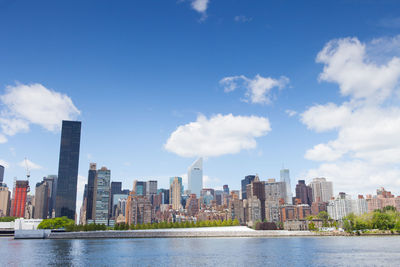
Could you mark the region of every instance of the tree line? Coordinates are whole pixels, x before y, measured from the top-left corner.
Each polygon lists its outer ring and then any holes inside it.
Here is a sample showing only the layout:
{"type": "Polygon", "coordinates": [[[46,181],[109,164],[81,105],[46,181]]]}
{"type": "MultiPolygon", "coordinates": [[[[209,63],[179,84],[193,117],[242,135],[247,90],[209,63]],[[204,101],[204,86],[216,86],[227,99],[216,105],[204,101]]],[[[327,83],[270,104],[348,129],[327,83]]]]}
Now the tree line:
{"type": "Polygon", "coordinates": [[[63,229],[69,232],[88,231],[111,230],[134,230],[157,229],[184,228],[207,227],[235,226],[240,225],[239,221],[237,219],[233,220],[220,220],[206,221],[188,222],[190,221],[182,222],[161,222],[142,224],[131,224],[131,225],[123,223],[117,224],[113,227],[108,227],[103,224],[95,224],[95,223],[83,225],[76,225],[73,220],[69,219],[66,217],[57,217],[59,218],[45,219],[38,225],[38,229],[63,229]]]}
{"type": "Polygon", "coordinates": [[[343,221],[343,229],[349,232],[359,231],[364,232],[372,229],[376,229],[384,231],[389,230],[392,232],[396,232],[400,233],[400,212],[397,212],[395,207],[391,206],[385,206],[382,210],[378,210],[358,216],[352,213],[342,219],[343,221]]]}

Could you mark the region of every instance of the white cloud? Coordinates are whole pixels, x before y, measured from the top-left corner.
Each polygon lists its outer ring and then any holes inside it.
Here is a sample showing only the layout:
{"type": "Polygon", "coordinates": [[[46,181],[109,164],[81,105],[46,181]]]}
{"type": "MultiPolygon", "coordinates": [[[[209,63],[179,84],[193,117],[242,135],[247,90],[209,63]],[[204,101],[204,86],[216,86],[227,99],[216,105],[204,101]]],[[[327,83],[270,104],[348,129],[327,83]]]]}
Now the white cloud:
{"type": "Polygon", "coordinates": [[[319,161],[334,161],[340,158],[343,154],[341,151],[333,149],[332,145],[322,144],[318,144],[313,147],[313,148],[306,151],[305,158],[310,160],[319,161]]]}
{"type": "Polygon", "coordinates": [[[250,101],[251,103],[264,104],[270,104],[272,95],[271,94],[271,90],[274,88],[282,89],[289,83],[289,79],[283,75],[279,79],[275,79],[270,77],[263,77],[258,74],[252,79],[248,79],[245,75],[225,77],[219,81],[220,85],[224,87],[224,91],[228,93],[233,91],[238,88],[242,88],[246,89],[245,97],[246,96],[245,101],[250,101]]]}
{"type": "Polygon", "coordinates": [[[27,121],[19,119],[14,119],[0,118],[0,123],[3,133],[9,136],[12,136],[20,132],[28,132],[29,130],[29,124],[27,121]]]}
{"type": "Polygon", "coordinates": [[[208,119],[204,115],[199,115],[196,121],[180,126],[172,133],[164,146],[166,150],[183,157],[193,157],[198,156],[211,157],[238,153],[242,150],[254,149],[257,145],[256,138],[266,135],[271,129],[268,118],[253,116],[235,116],[231,114],[225,115],[218,114],[208,119]]]}
{"type": "Polygon", "coordinates": [[[19,166],[23,168],[29,167],[27,168],[30,170],[34,170],[41,169],[43,168],[39,165],[33,162],[28,159],[25,160],[27,161],[24,160],[18,163],[19,166]]]}
{"type": "Polygon", "coordinates": [[[325,105],[316,105],[310,108],[301,115],[301,120],[308,128],[316,131],[317,132],[322,132],[334,129],[339,127],[346,123],[346,120],[351,116],[351,112],[350,108],[345,105],[339,106],[333,103],[329,103],[325,105]]]}
{"type": "Polygon", "coordinates": [[[234,21],[238,22],[242,22],[243,23],[252,21],[252,18],[251,17],[247,17],[243,15],[239,15],[234,17],[234,21]]]}
{"type": "Polygon", "coordinates": [[[375,192],[377,188],[382,186],[396,194],[395,191],[399,194],[400,190],[396,189],[400,187],[400,170],[395,166],[379,165],[371,164],[365,161],[359,160],[354,160],[350,161],[339,161],[332,163],[323,163],[318,168],[312,169],[307,172],[306,177],[326,177],[334,182],[334,189],[336,193],[341,192],[351,193],[354,197],[358,194],[371,194],[375,192]]]}
{"type": "Polygon", "coordinates": [[[0,135],[0,144],[5,143],[8,141],[5,135],[1,134],[0,135]]]}
{"type": "Polygon", "coordinates": [[[22,84],[17,84],[14,86],[7,86],[5,94],[0,96],[0,100],[5,107],[0,112],[0,124],[2,131],[2,135],[12,136],[19,132],[28,132],[30,124],[37,124],[50,131],[59,131],[62,120],[73,120],[81,113],[75,106],[70,98],[66,95],[46,88],[40,84],[32,84],[28,85],[22,84]]]}
{"type": "Polygon", "coordinates": [[[191,5],[193,9],[200,13],[205,13],[208,7],[209,1],[210,0],[192,0],[192,1],[191,5]]]}
{"type": "Polygon", "coordinates": [[[376,39],[369,43],[361,43],[356,37],[330,41],[318,55],[317,61],[325,64],[323,71],[320,76],[321,80],[338,83],[342,95],[350,97],[350,99],[340,104],[329,103],[322,105],[314,105],[301,114],[301,121],[310,129],[317,132],[337,131],[337,137],[325,143],[318,144],[306,151],[305,158],[324,162],[318,167],[308,171],[308,177],[325,176],[332,179],[340,190],[361,193],[361,189],[370,190],[363,193],[369,192],[378,186],[393,187],[399,185],[400,171],[396,165],[400,160],[400,106],[398,102],[400,70],[400,61],[397,53],[393,53],[383,64],[377,64],[371,59],[377,57],[380,51],[389,51],[385,49],[379,48],[379,44],[386,46],[384,41],[393,42],[398,36],[391,39],[376,39]]]}
{"type": "Polygon", "coordinates": [[[4,160],[0,159],[0,165],[1,165],[6,168],[8,168],[10,166],[8,162],[4,160]]]}
{"type": "Polygon", "coordinates": [[[285,113],[290,117],[294,117],[293,116],[297,115],[297,111],[292,110],[288,109],[284,111],[286,112],[285,113]]]}
{"type": "Polygon", "coordinates": [[[374,102],[380,102],[384,100],[391,94],[396,85],[397,87],[400,76],[400,58],[394,56],[385,64],[379,65],[369,60],[366,54],[366,44],[361,43],[357,38],[347,38],[329,41],[317,57],[317,62],[325,64],[323,71],[320,75],[320,81],[336,82],[340,87],[341,94],[345,96],[349,96],[355,99],[362,99],[374,102]]]}

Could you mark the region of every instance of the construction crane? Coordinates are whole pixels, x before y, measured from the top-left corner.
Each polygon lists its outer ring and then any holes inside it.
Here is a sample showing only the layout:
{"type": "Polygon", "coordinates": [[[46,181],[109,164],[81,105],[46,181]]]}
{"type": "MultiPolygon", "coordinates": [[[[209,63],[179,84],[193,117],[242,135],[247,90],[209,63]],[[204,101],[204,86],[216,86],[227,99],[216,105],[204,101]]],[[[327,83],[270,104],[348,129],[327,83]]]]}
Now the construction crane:
{"type": "Polygon", "coordinates": [[[26,176],[28,181],[29,181],[30,175],[30,171],[27,158],[25,157],[24,163],[25,161],[26,176]]]}
{"type": "MultiPolygon", "coordinates": [[[[29,185],[30,171],[27,158],[25,157],[24,161],[25,165],[26,173],[26,177],[29,185]]],[[[28,184],[27,191],[28,193],[30,190],[30,188],[28,184]]]]}

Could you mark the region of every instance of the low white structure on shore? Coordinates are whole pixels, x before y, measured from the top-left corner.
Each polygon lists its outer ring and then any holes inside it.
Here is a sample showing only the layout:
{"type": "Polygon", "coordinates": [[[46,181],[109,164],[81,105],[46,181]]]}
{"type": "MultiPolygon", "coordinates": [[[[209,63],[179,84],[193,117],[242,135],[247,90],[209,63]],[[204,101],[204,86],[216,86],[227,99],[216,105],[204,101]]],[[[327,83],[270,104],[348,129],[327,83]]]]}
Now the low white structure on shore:
{"type": "Polygon", "coordinates": [[[0,231],[5,231],[24,230],[36,230],[38,226],[42,221],[42,219],[26,219],[21,218],[17,219],[13,222],[0,222],[0,231]]]}

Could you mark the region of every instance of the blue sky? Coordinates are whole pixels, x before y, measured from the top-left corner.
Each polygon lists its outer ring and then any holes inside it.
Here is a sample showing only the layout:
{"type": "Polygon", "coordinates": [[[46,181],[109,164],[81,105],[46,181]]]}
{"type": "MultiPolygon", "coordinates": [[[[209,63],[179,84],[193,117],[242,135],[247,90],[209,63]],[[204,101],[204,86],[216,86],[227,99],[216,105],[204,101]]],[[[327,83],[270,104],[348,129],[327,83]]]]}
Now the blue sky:
{"type": "MultiPolygon", "coordinates": [[[[60,141],[60,119],[77,119],[82,121],[81,153],[79,174],[86,178],[90,161],[111,168],[113,181],[122,181],[125,188],[132,188],[133,179],[158,179],[161,187],[167,187],[169,177],[186,173],[188,166],[199,156],[205,156],[204,169],[207,186],[218,187],[228,183],[232,189],[239,189],[240,180],[247,174],[258,173],[262,179],[277,178],[283,163],[291,172],[292,183],[303,177],[308,181],[314,177],[324,176],[333,181],[335,192],[372,193],[379,185],[399,194],[400,140],[399,104],[400,8],[398,1],[282,1],[207,0],[85,1],[16,1],[0,0],[0,161],[7,167],[5,182],[11,185],[14,177],[23,178],[25,171],[20,164],[26,156],[32,163],[32,185],[46,175],[57,173],[60,141]]],[[[85,181],[81,178],[79,194],[85,181]]]]}

